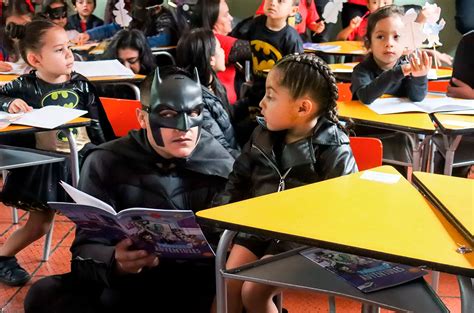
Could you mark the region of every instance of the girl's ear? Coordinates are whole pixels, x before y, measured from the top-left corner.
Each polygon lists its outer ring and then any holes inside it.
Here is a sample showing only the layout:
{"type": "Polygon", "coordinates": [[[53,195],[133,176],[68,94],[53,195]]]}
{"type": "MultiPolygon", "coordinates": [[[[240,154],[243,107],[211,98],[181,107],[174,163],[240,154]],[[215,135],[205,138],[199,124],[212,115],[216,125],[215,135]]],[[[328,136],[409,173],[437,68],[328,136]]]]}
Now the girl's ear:
{"type": "Polygon", "coordinates": [[[312,114],[315,108],[315,103],[310,99],[306,97],[304,97],[297,101],[297,110],[298,108],[297,114],[301,117],[308,116],[306,115],[312,114]]]}
{"type": "Polygon", "coordinates": [[[35,53],[31,52],[27,53],[27,60],[25,60],[26,62],[34,68],[37,68],[40,64],[41,66],[41,56],[35,53]]]}
{"type": "Polygon", "coordinates": [[[216,65],[216,58],[215,56],[211,56],[210,60],[210,64],[213,69],[214,69],[214,68],[216,65]]]}
{"type": "Polygon", "coordinates": [[[146,112],[144,111],[140,108],[136,108],[136,116],[140,126],[142,129],[146,129],[146,112]]]}

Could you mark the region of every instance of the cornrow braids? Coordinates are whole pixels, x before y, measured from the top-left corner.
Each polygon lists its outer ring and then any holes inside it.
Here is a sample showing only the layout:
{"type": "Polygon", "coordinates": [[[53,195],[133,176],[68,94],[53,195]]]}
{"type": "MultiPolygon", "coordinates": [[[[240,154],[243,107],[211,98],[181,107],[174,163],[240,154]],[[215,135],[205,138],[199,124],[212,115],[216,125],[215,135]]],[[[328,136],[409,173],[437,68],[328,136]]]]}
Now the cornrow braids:
{"type": "Polygon", "coordinates": [[[301,97],[307,95],[314,101],[320,105],[319,115],[323,115],[329,120],[336,124],[342,130],[347,133],[346,129],[340,122],[338,118],[337,105],[337,100],[339,96],[335,77],[328,65],[320,58],[313,54],[302,53],[304,54],[294,54],[288,55],[281,59],[274,67],[282,72],[280,85],[288,88],[293,99],[296,99],[301,97]]]}

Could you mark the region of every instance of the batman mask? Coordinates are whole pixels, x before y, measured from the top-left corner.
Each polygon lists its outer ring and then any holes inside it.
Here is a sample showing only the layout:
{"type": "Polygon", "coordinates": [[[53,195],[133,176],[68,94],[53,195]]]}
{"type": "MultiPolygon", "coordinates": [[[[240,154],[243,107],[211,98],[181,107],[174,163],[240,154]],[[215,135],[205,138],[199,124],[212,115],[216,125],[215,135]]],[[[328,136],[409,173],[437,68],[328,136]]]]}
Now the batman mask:
{"type": "Polygon", "coordinates": [[[203,120],[203,116],[202,112],[203,106],[202,92],[198,74],[195,68],[194,80],[182,74],[174,74],[167,77],[165,79],[161,79],[158,67],[155,74],[150,93],[150,103],[146,110],[149,114],[149,121],[153,136],[156,142],[160,146],[164,146],[163,140],[161,134],[161,128],[171,128],[186,131],[193,127],[200,126],[203,120]]]}

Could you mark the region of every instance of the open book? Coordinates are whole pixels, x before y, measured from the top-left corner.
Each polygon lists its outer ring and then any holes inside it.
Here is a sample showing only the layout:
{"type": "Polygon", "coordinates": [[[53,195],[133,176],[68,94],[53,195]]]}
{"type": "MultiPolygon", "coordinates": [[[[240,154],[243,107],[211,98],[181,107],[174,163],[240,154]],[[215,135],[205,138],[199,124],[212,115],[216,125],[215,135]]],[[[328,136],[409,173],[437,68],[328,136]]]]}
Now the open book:
{"type": "Polygon", "coordinates": [[[48,202],[49,206],[65,215],[80,228],[89,232],[95,237],[106,238],[117,242],[127,237],[132,240],[136,249],[143,249],[164,258],[200,258],[213,257],[214,253],[197,223],[193,212],[189,210],[169,210],[145,208],[131,208],[123,210],[118,213],[108,204],[77,189],[64,182],[60,182],[62,186],[76,203],[48,202]]]}
{"type": "Polygon", "coordinates": [[[470,114],[474,114],[474,100],[462,99],[447,97],[429,97],[420,102],[413,102],[406,98],[380,98],[376,100],[368,106],[371,110],[379,114],[388,114],[408,112],[421,112],[430,113],[441,112],[473,110],[470,114]]]}
{"type": "Polygon", "coordinates": [[[0,112],[0,123],[4,128],[10,124],[13,124],[29,126],[48,129],[53,129],[73,120],[87,113],[87,111],[68,108],[60,106],[50,105],[51,106],[46,106],[40,109],[35,109],[32,111],[25,113],[10,114],[5,112],[0,112]]]}
{"type": "Polygon", "coordinates": [[[427,274],[427,272],[417,267],[413,267],[350,254],[317,248],[311,248],[300,252],[305,257],[342,278],[361,291],[367,293],[402,284],[414,280],[427,274]]]}

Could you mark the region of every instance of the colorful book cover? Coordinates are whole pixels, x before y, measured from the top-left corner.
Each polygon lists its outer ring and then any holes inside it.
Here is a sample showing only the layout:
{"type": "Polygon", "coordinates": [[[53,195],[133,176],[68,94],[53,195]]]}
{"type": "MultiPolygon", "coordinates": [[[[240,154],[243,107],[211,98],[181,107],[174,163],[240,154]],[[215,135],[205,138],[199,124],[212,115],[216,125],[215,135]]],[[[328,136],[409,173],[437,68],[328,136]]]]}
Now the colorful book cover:
{"type": "Polygon", "coordinates": [[[362,292],[367,293],[402,284],[414,280],[427,274],[427,272],[419,268],[395,263],[388,262],[360,256],[318,248],[312,248],[299,252],[305,257],[331,272],[344,279],[362,292]]]}
{"type": "Polygon", "coordinates": [[[116,213],[112,207],[96,198],[82,192],[63,182],[63,186],[68,193],[77,203],[49,202],[50,207],[65,215],[79,227],[94,236],[101,238],[107,238],[113,242],[117,242],[128,237],[133,241],[136,249],[143,249],[164,258],[202,258],[213,257],[214,253],[206,239],[200,227],[196,222],[194,213],[189,210],[169,210],[146,208],[134,208],[126,209],[116,213]]]}

